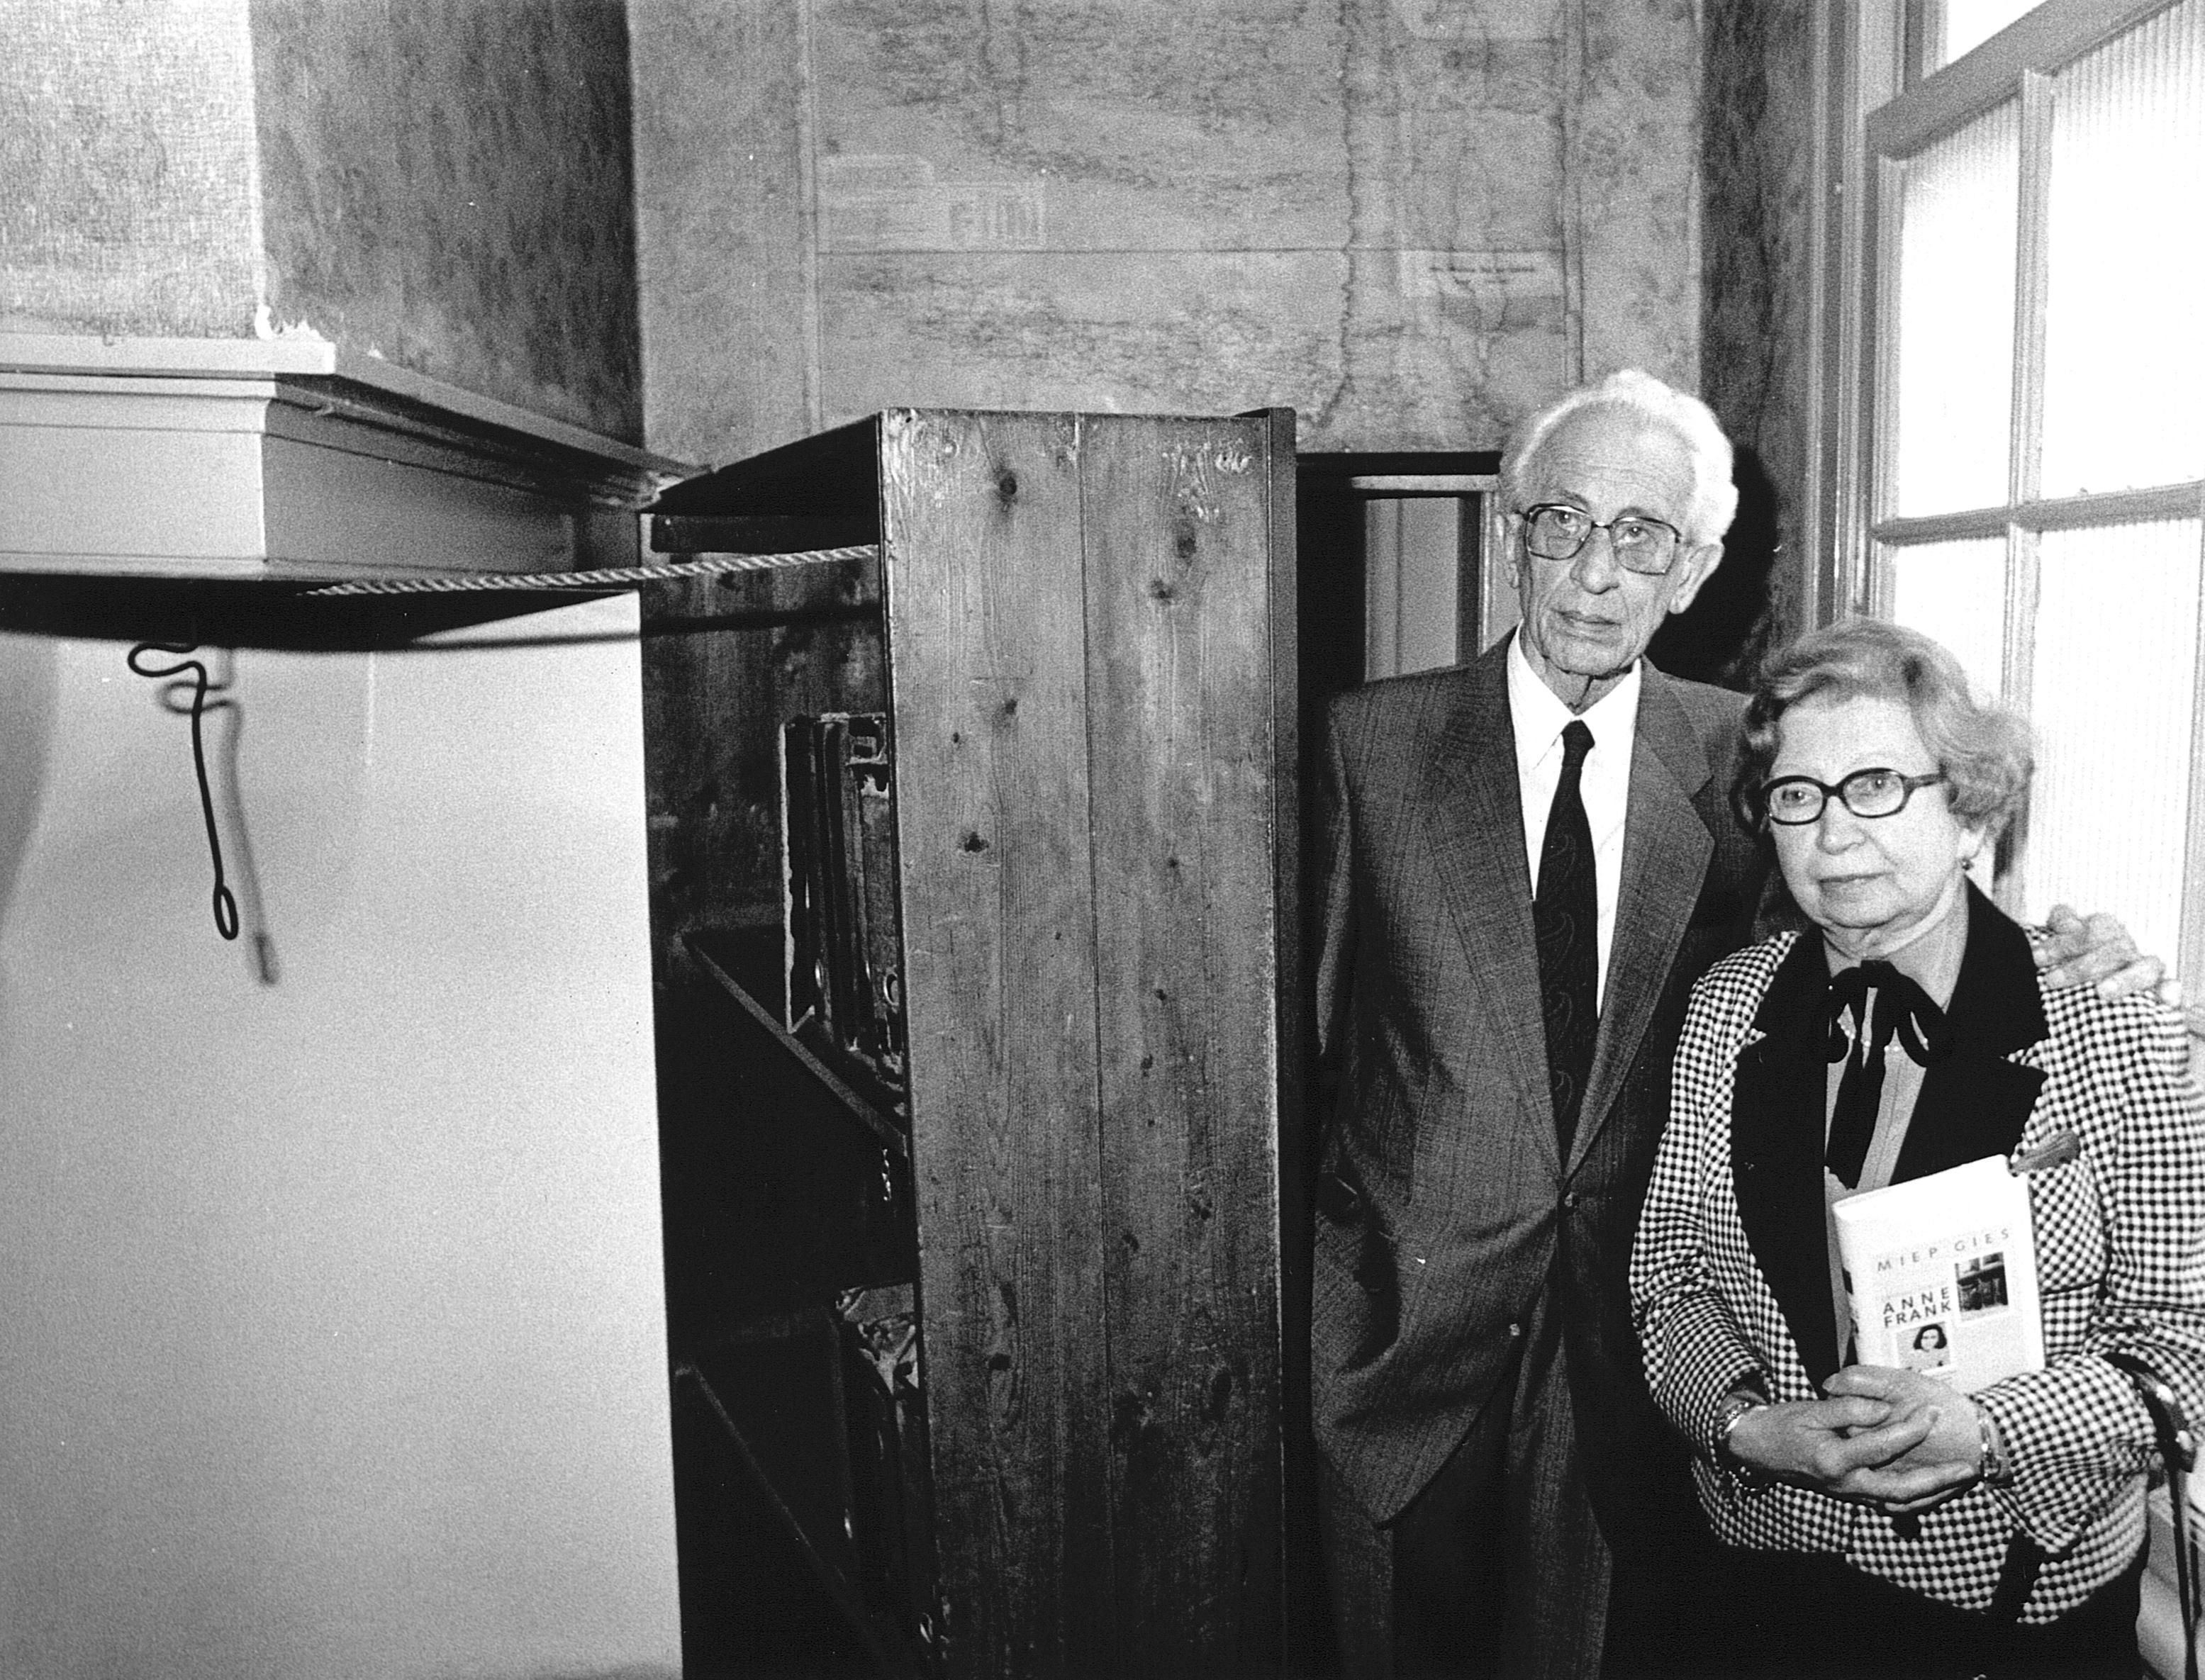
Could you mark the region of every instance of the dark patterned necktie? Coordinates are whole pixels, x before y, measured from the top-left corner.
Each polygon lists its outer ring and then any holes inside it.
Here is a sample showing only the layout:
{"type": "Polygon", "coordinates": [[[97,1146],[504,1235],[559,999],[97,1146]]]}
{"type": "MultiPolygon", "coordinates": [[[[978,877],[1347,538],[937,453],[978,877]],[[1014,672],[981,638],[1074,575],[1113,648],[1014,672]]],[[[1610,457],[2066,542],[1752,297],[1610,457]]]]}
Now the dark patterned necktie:
{"type": "Polygon", "coordinates": [[[1895,1035],[1911,1059],[1926,1067],[1949,1050],[1951,1033],[1943,1012],[1917,982],[1887,962],[1870,961],[1844,971],[1832,978],[1829,989],[1828,1060],[1845,1060],[1826,1144],[1826,1167],[1848,1190],[1857,1186],[1873,1140],[1881,1107],[1886,1051],[1895,1035]],[[1854,1024],[1849,1035],[1843,1022],[1849,1012],[1854,1024]],[[1871,1021],[1869,994],[1875,998],[1871,1021]]]}
{"type": "Polygon", "coordinates": [[[1596,1034],[1597,902],[1593,840],[1579,790],[1583,764],[1594,740],[1584,721],[1573,721],[1563,730],[1564,763],[1546,825],[1533,910],[1551,1095],[1559,1143],[1565,1159],[1570,1150],[1593,1058],[1596,1034]]]}

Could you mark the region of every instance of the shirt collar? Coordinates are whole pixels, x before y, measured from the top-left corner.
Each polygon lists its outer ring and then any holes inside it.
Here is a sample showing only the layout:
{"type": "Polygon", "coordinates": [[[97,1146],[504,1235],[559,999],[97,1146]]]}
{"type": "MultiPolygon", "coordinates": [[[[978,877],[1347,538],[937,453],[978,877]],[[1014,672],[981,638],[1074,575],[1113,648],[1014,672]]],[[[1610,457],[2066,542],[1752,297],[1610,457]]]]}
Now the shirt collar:
{"type": "Polygon", "coordinates": [[[1635,732],[1635,721],[1642,685],[1643,661],[1637,661],[1612,690],[1583,714],[1572,714],[1533,669],[1523,650],[1520,629],[1513,633],[1507,662],[1509,703],[1519,765],[1529,766],[1545,755],[1569,722],[1580,715],[1595,738],[1596,749],[1626,742],[1635,732]]]}

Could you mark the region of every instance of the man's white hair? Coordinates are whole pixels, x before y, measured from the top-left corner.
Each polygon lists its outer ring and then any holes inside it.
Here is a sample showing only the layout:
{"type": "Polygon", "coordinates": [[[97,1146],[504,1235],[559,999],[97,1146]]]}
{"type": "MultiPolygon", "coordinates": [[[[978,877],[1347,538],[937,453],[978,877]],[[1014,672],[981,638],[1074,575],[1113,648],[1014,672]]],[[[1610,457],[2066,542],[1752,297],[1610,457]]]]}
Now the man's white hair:
{"type": "Polygon", "coordinates": [[[1733,450],[1717,419],[1705,403],[1637,369],[1625,369],[1571,392],[1530,419],[1518,433],[1501,464],[1501,485],[1509,512],[1524,506],[1522,482],[1546,440],[1564,419],[1584,408],[1610,407],[1630,410],[1671,430],[1685,442],[1692,468],[1694,489],[1684,538],[1693,544],[1721,541],[1735,517],[1738,496],[1733,479],[1733,450]]]}

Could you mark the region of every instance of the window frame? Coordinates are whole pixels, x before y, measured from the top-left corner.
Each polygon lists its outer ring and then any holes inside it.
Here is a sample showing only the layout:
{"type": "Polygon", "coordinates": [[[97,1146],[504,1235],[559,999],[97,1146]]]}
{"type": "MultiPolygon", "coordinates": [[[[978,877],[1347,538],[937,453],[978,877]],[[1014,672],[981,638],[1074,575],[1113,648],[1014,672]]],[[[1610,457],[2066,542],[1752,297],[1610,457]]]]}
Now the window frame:
{"type": "MultiPolygon", "coordinates": [[[[2002,538],[2007,563],[2003,627],[2005,693],[2024,711],[2030,707],[2038,542],[2044,532],[2151,519],[2205,519],[2205,479],[2133,490],[2046,497],[2041,492],[2050,150],[2053,86],[2062,69],[2182,0],[2058,0],[2037,7],[1951,63],[1930,68],[1945,36],[1940,0],[1867,0],[1833,9],[1814,45],[1822,143],[1813,161],[1810,305],[1822,324],[1811,370],[1821,389],[1804,533],[1812,560],[1805,582],[1807,620],[1822,624],[1848,613],[1890,615],[1892,551],[1929,543],[2002,538]],[[2020,146],[2007,498],[2000,505],[1901,517],[1892,512],[1896,443],[1895,286],[1900,195],[1906,161],[2008,99],[2019,102],[2020,146]]],[[[2190,787],[2176,972],[2205,974],[2205,770],[2190,787]]],[[[2192,696],[2193,741],[2205,746],[2205,626],[2201,626],[2200,680],[2192,696]]],[[[2205,1007],[2191,1007],[2191,1031],[2205,1037],[2205,1007]]],[[[1999,895],[2013,910],[2021,883],[2008,881],[1999,895]]]]}

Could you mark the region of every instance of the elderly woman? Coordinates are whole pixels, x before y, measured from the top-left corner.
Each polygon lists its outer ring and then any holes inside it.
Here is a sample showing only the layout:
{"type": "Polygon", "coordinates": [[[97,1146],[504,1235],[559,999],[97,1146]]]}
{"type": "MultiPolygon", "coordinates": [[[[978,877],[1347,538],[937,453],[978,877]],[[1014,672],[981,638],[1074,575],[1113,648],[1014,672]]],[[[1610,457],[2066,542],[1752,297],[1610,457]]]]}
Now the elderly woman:
{"type": "Polygon", "coordinates": [[[1631,1280],[1651,1392],[1669,1420],[1697,1446],[1700,1496],[1733,1573],[1730,1614],[1749,1673],[2114,1677],[2132,1680],[2151,1419],[2117,1358],[2141,1359],[2194,1408],[2205,1389],[2205,1101],[2189,1078],[2180,1017],[2149,999],[2040,987],[2027,933],[1978,893],[1964,873],[2021,804],[2031,769],[2024,727],[1975,700],[1951,655],[1913,631],[1857,620],[1804,637],[1771,664],[1750,703],[1735,804],[1768,843],[1810,931],[1780,935],[1718,965],[1695,989],[1675,1066],[1672,1109],[1637,1241],[1631,1280]],[[2026,1178],[2039,1257],[2045,1366],[1963,1395],[1926,1370],[1847,1362],[1850,1323],[1828,1210],[1845,1197],[1995,1155],[2055,1163],[2026,1178]]]}

